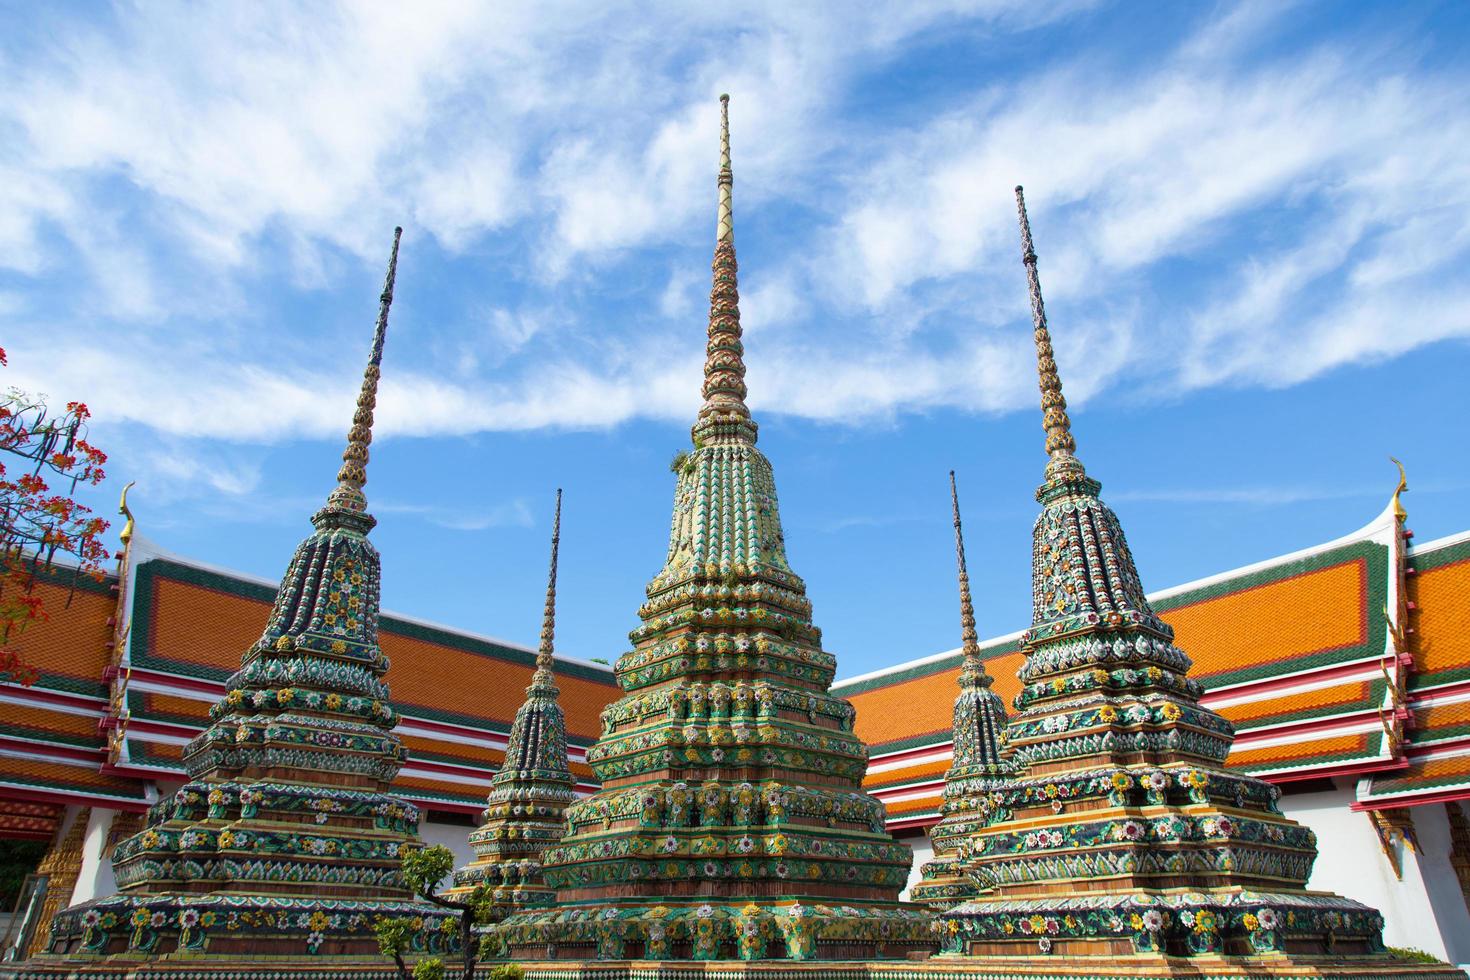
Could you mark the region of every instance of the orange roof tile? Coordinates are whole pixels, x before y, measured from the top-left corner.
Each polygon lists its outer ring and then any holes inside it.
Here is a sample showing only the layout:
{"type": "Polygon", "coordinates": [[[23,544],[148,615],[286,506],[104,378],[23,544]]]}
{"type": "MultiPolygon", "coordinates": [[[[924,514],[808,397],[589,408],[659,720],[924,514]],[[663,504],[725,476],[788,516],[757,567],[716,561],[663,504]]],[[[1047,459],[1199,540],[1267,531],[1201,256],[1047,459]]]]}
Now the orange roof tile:
{"type": "Polygon", "coordinates": [[[1352,735],[1336,736],[1260,748],[1233,751],[1226,761],[1229,766],[1258,769],[1282,768],[1294,762],[1326,760],[1323,757],[1338,758],[1345,756],[1367,756],[1373,751],[1370,740],[1374,737],[1372,733],[1360,733],[1352,735]]]}
{"type": "Polygon", "coordinates": [[[1371,801],[1377,798],[1387,797],[1420,791],[1470,789],[1470,756],[1463,755],[1453,757],[1422,760],[1413,763],[1404,771],[1374,778],[1366,799],[1371,801]]]}
{"type": "Polygon", "coordinates": [[[1470,668],[1470,557],[1426,569],[1409,578],[1408,596],[1418,608],[1411,617],[1411,624],[1416,630],[1411,643],[1418,671],[1429,673],[1453,669],[1470,668]]]}
{"type": "Polygon", "coordinates": [[[37,790],[66,790],[83,793],[94,792],[108,796],[134,800],[143,800],[143,784],[138,780],[102,774],[99,767],[66,765],[43,760],[0,757],[0,782],[19,784],[23,787],[33,787],[37,790]]]}
{"type": "Polygon", "coordinates": [[[1417,728],[1411,733],[1416,741],[1420,741],[1434,738],[1437,731],[1470,724],[1470,700],[1461,702],[1416,708],[1413,712],[1417,728]]]}
{"type": "Polygon", "coordinates": [[[1250,722],[1260,722],[1306,710],[1323,709],[1323,713],[1336,713],[1329,709],[1349,710],[1353,708],[1375,707],[1381,699],[1374,697],[1374,691],[1382,689],[1382,681],[1352,681],[1341,684],[1292,694],[1270,697],[1263,700],[1231,705],[1218,709],[1219,713],[1241,728],[1248,728],[1250,722]]]}
{"type": "Polygon", "coordinates": [[[869,790],[885,786],[906,783],[927,778],[942,778],[947,772],[951,761],[947,758],[931,762],[899,769],[886,770],[875,774],[871,773],[863,780],[863,787],[869,790]]]}
{"type": "Polygon", "coordinates": [[[83,740],[98,746],[104,743],[97,730],[98,718],[57,711],[48,707],[6,703],[0,720],[0,730],[10,727],[34,730],[39,733],[54,733],[62,737],[59,741],[68,742],[83,740]]]}
{"type": "Polygon", "coordinates": [[[1170,608],[1160,616],[1176,630],[1176,643],[1190,655],[1195,665],[1190,675],[1209,685],[1209,676],[1363,642],[1366,636],[1366,559],[1357,559],[1170,608]]]}
{"type": "Polygon", "coordinates": [[[50,620],[34,623],[11,643],[21,656],[42,672],[41,686],[100,694],[103,671],[110,661],[109,643],[112,639],[112,628],[108,622],[116,610],[116,603],[108,589],[108,583],[99,584],[84,576],[71,588],[71,570],[59,570],[60,581],[39,577],[35,587],[50,620]]]}
{"type": "Polygon", "coordinates": [[[942,801],[942,794],[939,790],[934,794],[911,800],[905,800],[894,803],[885,803],[885,808],[890,819],[903,814],[937,810],[942,801]]]}
{"type": "MultiPolygon", "coordinates": [[[[935,741],[948,739],[951,733],[954,702],[958,694],[957,680],[959,667],[957,660],[953,666],[938,667],[932,672],[845,696],[857,710],[855,732],[871,747],[881,749],[885,744],[929,734],[942,736],[935,741]]],[[[995,678],[994,689],[1008,705],[1019,690],[1018,672],[1024,659],[1020,653],[1008,653],[986,660],[987,671],[995,678]]]]}
{"type": "MultiPolygon", "coordinates": [[[[269,588],[160,559],[140,564],[135,599],[142,608],[135,610],[134,664],[220,681],[238,667],[241,655],[261,635],[270,611],[269,588]]],[[[454,634],[385,616],[380,623],[380,643],[394,665],[387,675],[394,705],[406,714],[492,728],[507,731],[533,673],[530,653],[497,647],[487,641],[465,639],[465,647],[436,639],[454,634]],[[506,650],[503,658],[475,646],[506,650]]],[[[557,677],[571,738],[591,742],[600,734],[600,710],[620,693],[610,676],[582,677],[585,667],[560,670],[557,677]]],[[[172,698],[148,702],[163,714],[202,718],[205,704],[172,698]]]]}

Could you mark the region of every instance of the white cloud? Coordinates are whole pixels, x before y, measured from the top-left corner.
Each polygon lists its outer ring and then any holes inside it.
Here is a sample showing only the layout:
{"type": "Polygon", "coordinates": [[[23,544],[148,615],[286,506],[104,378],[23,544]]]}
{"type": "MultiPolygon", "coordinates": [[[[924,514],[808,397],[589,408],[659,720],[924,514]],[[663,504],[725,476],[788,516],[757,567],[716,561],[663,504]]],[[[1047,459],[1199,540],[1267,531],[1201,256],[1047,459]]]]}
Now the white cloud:
{"type": "Polygon", "coordinates": [[[279,306],[257,307],[266,291],[331,289],[381,262],[386,228],[406,222],[404,272],[378,419],[383,435],[614,425],[635,417],[686,418],[696,406],[707,262],[669,253],[711,236],[717,91],[732,90],[736,192],[753,406],[838,422],[948,406],[995,412],[1034,405],[1030,342],[1010,186],[1026,182],[1068,396],[1076,402],[1126,381],[1132,391],[1296,382],[1335,367],[1470,333],[1470,296],[1449,273],[1470,259],[1470,127],[1464,76],[1425,70],[1353,39],[1262,58],[1252,43],[1290,9],[1260,2],[1227,9],[1150,62],[1122,66],[1070,49],[884,116],[851,95],[940,32],[999,42],[1075,10],[1014,2],[876,8],[753,3],[735,8],[493,7],[454,2],[392,7],[203,6],[184,19],[167,8],[119,9],[112,28],[72,22],[14,65],[0,126],[16,137],[0,146],[0,256],[19,278],[0,320],[16,338],[9,381],[87,397],[99,415],[182,438],[259,442],[339,434],[356,390],[358,366],[339,354],[344,325],[270,322],[279,306]],[[441,249],[476,302],[447,303],[440,265],[441,249]]]}

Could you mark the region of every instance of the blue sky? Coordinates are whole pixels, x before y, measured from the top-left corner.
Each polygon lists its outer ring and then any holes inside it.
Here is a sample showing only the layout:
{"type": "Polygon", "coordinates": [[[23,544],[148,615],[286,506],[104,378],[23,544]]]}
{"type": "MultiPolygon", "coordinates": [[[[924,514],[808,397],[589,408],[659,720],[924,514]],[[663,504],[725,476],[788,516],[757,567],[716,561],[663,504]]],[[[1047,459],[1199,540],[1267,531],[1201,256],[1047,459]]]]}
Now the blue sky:
{"type": "Polygon", "coordinates": [[[696,411],[715,212],[717,93],[731,92],[736,224],[752,405],[776,471],[789,548],[844,677],[956,646],[958,635],[945,471],[958,469],[982,634],[1021,629],[1029,613],[1029,535],[1044,458],[1011,186],[1026,183],[1056,347],[1082,457],[1123,519],[1148,588],[1160,588],[1330,539],[1368,522],[1395,484],[1390,452],[1409,464],[1411,522],[1421,540],[1465,529],[1470,357],[1470,8],[1460,3],[1041,4],[992,0],[977,3],[636,5],[278,4],[0,5],[0,328],[8,383],[91,404],[113,464],[99,510],[132,478],[139,530],[165,549],[276,578],[331,484],[367,346],[393,224],[406,226],[369,487],[389,608],[529,644],[536,637],[553,489],[566,488],[558,647],[572,656],[616,658],[665,549],[673,480],[667,468],[696,411]]]}

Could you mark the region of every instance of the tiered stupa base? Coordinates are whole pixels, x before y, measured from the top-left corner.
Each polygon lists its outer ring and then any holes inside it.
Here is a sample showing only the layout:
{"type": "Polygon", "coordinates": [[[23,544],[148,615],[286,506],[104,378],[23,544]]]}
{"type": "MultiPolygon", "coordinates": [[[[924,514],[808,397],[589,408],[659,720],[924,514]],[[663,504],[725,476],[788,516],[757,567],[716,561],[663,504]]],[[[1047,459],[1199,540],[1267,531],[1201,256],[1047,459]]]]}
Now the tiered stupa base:
{"type": "Polygon", "coordinates": [[[455,955],[459,947],[458,921],[447,911],[425,903],[403,900],[371,900],[285,897],[277,895],[116,895],[66,909],[54,918],[48,951],[33,961],[35,965],[54,960],[86,964],[86,972],[114,961],[173,956],[199,966],[217,963],[226,966],[287,959],[306,965],[355,961],[383,963],[373,929],[384,918],[407,918],[419,922],[409,955],[455,955]]]}
{"type": "Polygon", "coordinates": [[[654,962],[896,960],[932,953],[935,945],[931,915],[919,906],[895,903],[869,903],[836,899],[820,902],[765,897],[757,904],[748,898],[735,901],[714,897],[672,898],[664,904],[606,904],[572,905],[515,914],[498,928],[503,954],[518,960],[645,960],[654,962]]]}
{"type": "Polygon", "coordinates": [[[1382,960],[1381,915],[1363,904],[1331,894],[1296,891],[1276,893],[1237,889],[1214,892],[1180,891],[1126,895],[1059,895],[1053,898],[966,902],[946,912],[939,923],[943,953],[989,957],[1031,955],[1054,956],[1080,961],[1145,953],[1170,959],[1200,957],[1232,959],[1270,954],[1348,956],[1382,960]]]}

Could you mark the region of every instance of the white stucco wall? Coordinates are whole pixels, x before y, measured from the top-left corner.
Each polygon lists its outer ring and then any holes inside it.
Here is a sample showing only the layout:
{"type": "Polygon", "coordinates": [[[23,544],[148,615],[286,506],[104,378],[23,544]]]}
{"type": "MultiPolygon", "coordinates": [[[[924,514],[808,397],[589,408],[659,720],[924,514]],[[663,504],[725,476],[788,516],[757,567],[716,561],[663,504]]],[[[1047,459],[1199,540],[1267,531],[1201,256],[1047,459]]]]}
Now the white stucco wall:
{"type": "Polygon", "coordinates": [[[914,857],[907,882],[900,898],[909,901],[912,888],[920,879],[920,870],[925,863],[932,859],[933,853],[932,846],[926,834],[922,831],[906,831],[901,835],[896,835],[898,840],[910,846],[914,853],[914,857]]]}
{"type": "Polygon", "coordinates": [[[82,865],[70,901],[66,904],[74,905],[111,894],[116,891],[116,886],[111,861],[103,856],[112,825],[118,811],[96,807],[92,807],[84,838],[82,865]]]}
{"type": "Polygon", "coordinates": [[[468,842],[468,836],[476,828],[462,823],[439,822],[430,818],[426,811],[421,817],[419,831],[421,839],[426,846],[441,845],[449,848],[455,855],[455,868],[462,867],[470,861],[474,856],[468,842]]]}
{"type": "Polygon", "coordinates": [[[1399,847],[1404,878],[1399,881],[1381,847],[1369,814],[1350,810],[1354,795],[1352,783],[1339,779],[1331,791],[1283,795],[1281,809],[1289,817],[1311,827],[1317,836],[1319,852],[1308,887],[1338,893],[1378,909],[1385,918],[1384,941],[1391,946],[1416,948],[1462,966],[1470,959],[1470,915],[1448,860],[1450,843],[1448,821],[1442,804],[1412,808],[1421,851],[1399,847]]]}

